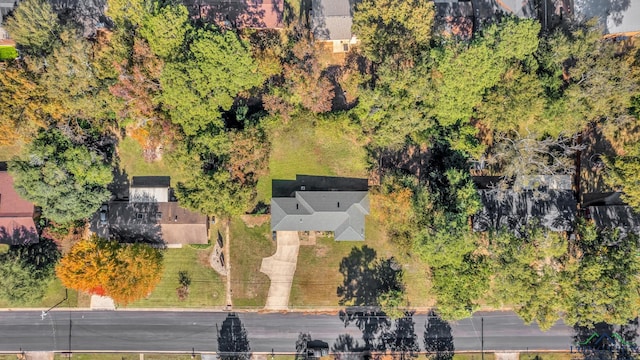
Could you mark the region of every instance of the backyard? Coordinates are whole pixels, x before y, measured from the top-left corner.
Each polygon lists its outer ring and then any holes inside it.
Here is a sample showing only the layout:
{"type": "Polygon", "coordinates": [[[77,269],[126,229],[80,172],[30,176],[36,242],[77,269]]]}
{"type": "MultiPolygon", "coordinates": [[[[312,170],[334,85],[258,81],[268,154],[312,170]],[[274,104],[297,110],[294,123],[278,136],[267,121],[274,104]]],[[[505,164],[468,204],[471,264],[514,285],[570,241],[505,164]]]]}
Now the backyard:
{"type": "Polygon", "coordinates": [[[129,177],[136,176],[171,176],[171,185],[175,186],[177,182],[185,181],[188,176],[179,172],[173,167],[170,166],[164,158],[160,160],[152,162],[148,162],[144,159],[142,147],[134,139],[127,137],[122,140],[118,145],[117,151],[118,151],[121,168],[127,173],[129,177]]]}
{"type": "Polygon", "coordinates": [[[164,254],[164,268],[162,278],[155,290],[146,298],[137,301],[127,306],[130,307],[149,308],[156,307],[185,307],[189,308],[223,306],[225,302],[225,287],[224,278],[214,271],[209,265],[209,256],[214,248],[198,249],[187,245],[180,249],[165,249],[164,254]],[[191,280],[188,296],[183,301],[178,298],[177,289],[180,285],[178,272],[186,271],[191,280]]]}
{"type": "Polygon", "coordinates": [[[271,136],[272,148],[269,163],[269,174],[259,179],[258,186],[258,199],[269,204],[271,196],[271,179],[295,179],[295,175],[310,175],[356,177],[367,178],[365,149],[335,124],[328,121],[319,122],[314,125],[310,119],[296,119],[296,127],[290,126],[274,132],[271,136]]]}
{"type": "Polygon", "coordinates": [[[270,283],[268,276],[260,272],[263,257],[271,256],[275,251],[277,246],[270,236],[270,225],[268,221],[260,226],[248,227],[240,218],[234,218],[230,223],[231,279],[231,287],[234,306],[244,308],[255,307],[260,308],[264,307],[270,283]]]}

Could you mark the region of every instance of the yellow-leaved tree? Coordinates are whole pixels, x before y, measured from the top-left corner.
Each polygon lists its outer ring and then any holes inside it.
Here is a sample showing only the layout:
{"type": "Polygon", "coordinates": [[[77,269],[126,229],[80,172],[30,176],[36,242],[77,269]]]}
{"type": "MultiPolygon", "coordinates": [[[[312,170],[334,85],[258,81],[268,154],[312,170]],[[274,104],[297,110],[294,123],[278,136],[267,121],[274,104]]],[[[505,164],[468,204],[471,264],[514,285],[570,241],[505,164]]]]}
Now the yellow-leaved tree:
{"type": "Polygon", "coordinates": [[[162,272],[162,254],[159,249],[143,244],[124,244],[100,238],[94,235],[89,239],[81,241],[74,245],[70,252],[63,257],[56,268],[56,274],[66,287],[98,295],[109,296],[118,304],[125,305],[148,295],[160,281],[162,272]]]}

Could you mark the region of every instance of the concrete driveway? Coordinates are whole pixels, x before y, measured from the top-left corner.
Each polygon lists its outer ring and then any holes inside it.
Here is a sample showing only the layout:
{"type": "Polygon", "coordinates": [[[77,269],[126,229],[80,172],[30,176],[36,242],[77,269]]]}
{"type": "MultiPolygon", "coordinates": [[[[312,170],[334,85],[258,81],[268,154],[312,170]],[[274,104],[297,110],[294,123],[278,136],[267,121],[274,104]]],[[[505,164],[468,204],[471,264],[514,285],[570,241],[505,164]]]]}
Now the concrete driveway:
{"type": "Polygon", "coordinates": [[[298,253],[300,244],[300,240],[297,231],[277,231],[277,249],[275,254],[262,260],[260,271],[268,275],[271,281],[266,303],[265,309],[270,310],[287,310],[292,283],[296,268],[298,253]]]}

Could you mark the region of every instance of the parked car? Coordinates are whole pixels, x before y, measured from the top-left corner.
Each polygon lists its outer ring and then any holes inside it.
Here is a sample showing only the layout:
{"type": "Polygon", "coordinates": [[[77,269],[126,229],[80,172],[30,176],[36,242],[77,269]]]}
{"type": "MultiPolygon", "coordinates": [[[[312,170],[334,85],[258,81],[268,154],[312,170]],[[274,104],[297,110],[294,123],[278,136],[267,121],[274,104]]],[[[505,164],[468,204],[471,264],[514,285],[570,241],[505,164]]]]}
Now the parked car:
{"type": "Polygon", "coordinates": [[[103,204],[100,209],[99,215],[100,223],[104,225],[105,224],[107,224],[108,214],[108,206],[107,204],[103,204]]]}

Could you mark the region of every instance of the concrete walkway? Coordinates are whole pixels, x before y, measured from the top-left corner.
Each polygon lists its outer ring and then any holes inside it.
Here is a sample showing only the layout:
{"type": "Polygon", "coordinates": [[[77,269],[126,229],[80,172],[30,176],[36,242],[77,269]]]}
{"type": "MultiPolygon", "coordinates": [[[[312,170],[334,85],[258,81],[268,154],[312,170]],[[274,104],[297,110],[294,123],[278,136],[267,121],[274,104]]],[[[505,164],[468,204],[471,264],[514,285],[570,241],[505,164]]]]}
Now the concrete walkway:
{"type": "Polygon", "coordinates": [[[93,310],[114,310],[116,309],[114,301],[109,297],[96,295],[92,295],[91,298],[90,305],[90,309],[93,310]]]}
{"type": "Polygon", "coordinates": [[[294,274],[295,274],[300,241],[297,231],[277,231],[277,249],[275,254],[270,257],[263,259],[260,271],[268,275],[271,281],[265,308],[267,310],[288,310],[289,298],[294,274]]]}

